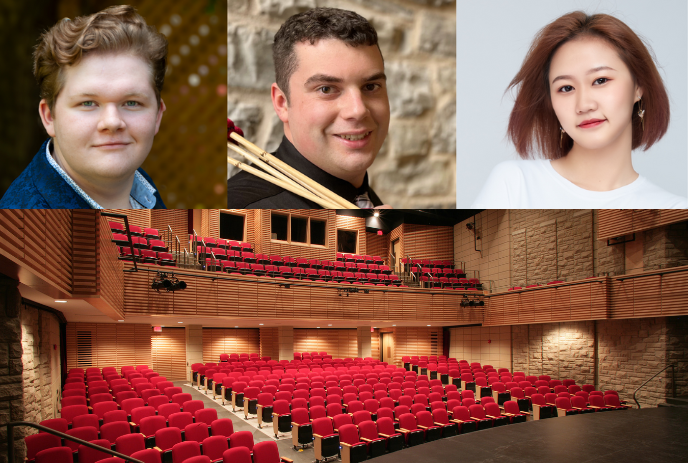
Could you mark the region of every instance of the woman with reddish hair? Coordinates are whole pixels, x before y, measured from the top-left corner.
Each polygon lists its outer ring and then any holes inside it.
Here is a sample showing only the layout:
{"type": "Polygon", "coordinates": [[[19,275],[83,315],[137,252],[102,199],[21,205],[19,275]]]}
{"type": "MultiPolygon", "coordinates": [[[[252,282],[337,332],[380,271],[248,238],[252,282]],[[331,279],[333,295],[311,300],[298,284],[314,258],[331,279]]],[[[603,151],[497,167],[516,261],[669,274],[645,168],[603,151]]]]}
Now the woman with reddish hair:
{"type": "Polygon", "coordinates": [[[518,92],[509,120],[507,134],[523,160],[504,162],[495,167],[474,204],[473,208],[688,208],[688,201],[653,184],[634,170],[631,155],[632,150],[639,148],[646,150],[662,138],[667,131],[670,117],[669,99],[662,80],[650,52],[643,42],[626,24],[610,15],[602,14],[589,15],[579,11],[564,15],[546,26],[537,34],[521,68],[508,87],[518,92]]]}

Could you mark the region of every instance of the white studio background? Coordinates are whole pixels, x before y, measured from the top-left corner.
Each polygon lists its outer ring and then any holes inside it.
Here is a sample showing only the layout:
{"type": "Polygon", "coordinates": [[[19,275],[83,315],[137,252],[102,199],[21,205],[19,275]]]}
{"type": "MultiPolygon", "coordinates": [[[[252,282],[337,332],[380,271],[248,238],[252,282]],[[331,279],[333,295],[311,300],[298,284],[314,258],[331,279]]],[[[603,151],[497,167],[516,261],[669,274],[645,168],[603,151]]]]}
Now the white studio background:
{"type": "Polygon", "coordinates": [[[504,91],[518,71],[537,32],[550,22],[571,11],[582,10],[588,14],[603,13],[612,15],[624,22],[651,47],[669,95],[671,106],[671,118],[668,133],[648,151],[637,150],[633,152],[633,164],[636,171],[645,176],[652,182],[675,194],[688,197],[688,103],[688,2],[684,0],[534,0],[518,1],[506,0],[476,1],[458,0],[457,8],[457,209],[470,207],[494,166],[505,160],[518,159],[518,155],[506,136],[509,115],[514,101],[512,93],[504,91]]]}

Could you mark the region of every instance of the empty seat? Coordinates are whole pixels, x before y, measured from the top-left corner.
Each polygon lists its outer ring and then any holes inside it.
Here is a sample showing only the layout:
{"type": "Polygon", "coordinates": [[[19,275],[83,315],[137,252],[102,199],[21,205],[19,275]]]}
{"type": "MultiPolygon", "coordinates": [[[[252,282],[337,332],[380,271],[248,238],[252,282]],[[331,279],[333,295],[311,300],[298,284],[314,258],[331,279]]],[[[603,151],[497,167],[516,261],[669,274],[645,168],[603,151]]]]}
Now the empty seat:
{"type": "Polygon", "coordinates": [[[332,425],[332,421],[328,418],[319,418],[313,420],[312,425],[314,440],[314,451],[316,460],[320,460],[339,455],[339,436],[335,434],[332,425]]]}

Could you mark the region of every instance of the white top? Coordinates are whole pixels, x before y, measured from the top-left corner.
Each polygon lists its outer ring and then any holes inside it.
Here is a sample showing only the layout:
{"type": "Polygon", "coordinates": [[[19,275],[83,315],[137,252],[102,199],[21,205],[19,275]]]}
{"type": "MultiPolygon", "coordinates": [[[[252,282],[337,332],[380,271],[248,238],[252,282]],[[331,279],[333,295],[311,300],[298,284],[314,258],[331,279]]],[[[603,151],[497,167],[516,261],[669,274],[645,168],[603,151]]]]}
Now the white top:
{"type": "Polygon", "coordinates": [[[632,208],[657,209],[688,208],[688,199],[673,194],[655,185],[641,175],[632,183],[611,191],[590,191],[579,187],[556,172],[549,160],[513,160],[500,163],[493,169],[481,191],[471,207],[478,209],[557,208],[572,209],[628,209],[632,208]]]}

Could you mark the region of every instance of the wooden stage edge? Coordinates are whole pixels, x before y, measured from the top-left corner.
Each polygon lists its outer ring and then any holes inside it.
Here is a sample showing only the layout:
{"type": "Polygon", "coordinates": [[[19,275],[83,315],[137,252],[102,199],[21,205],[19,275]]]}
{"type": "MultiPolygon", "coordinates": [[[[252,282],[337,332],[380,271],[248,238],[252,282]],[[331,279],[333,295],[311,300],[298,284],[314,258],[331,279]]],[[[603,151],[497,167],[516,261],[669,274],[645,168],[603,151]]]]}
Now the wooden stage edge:
{"type": "Polygon", "coordinates": [[[558,462],[671,462],[688,461],[688,409],[673,407],[659,407],[638,410],[634,409],[547,419],[499,427],[444,439],[416,446],[376,458],[376,463],[397,463],[401,461],[432,463],[459,462],[558,462]]]}

